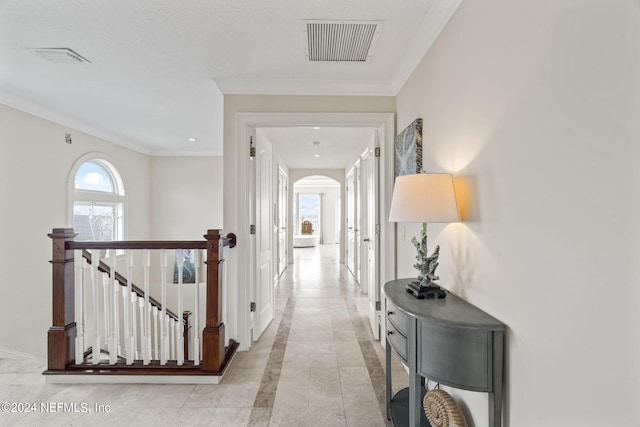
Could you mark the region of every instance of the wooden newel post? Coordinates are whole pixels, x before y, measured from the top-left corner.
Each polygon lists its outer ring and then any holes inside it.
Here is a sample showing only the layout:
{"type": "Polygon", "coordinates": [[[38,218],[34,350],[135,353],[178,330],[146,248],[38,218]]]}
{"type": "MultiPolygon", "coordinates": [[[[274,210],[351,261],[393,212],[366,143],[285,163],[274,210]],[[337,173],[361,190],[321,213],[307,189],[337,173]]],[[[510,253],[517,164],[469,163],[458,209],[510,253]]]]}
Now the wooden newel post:
{"type": "Polygon", "coordinates": [[[222,262],[224,262],[223,253],[224,242],[223,237],[219,230],[208,230],[207,234],[204,236],[207,241],[207,259],[205,263],[207,267],[206,292],[206,321],[202,336],[203,344],[202,365],[204,370],[210,370],[220,372],[224,364],[225,358],[225,342],[224,325],[222,321],[222,317],[223,297],[222,293],[223,277],[223,269],[222,262]]]}
{"type": "Polygon", "coordinates": [[[53,304],[52,311],[53,322],[48,331],[48,370],[64,370],[68,365],[75,362],[75,348],[76,326],[75,320],[74,261],[73,250],[66,250],[66,241],[73,241],[76,235],[73,228],[55,228],[52,233],[47,235],[53,239],[52,271],[52,300],[53,304]]]}

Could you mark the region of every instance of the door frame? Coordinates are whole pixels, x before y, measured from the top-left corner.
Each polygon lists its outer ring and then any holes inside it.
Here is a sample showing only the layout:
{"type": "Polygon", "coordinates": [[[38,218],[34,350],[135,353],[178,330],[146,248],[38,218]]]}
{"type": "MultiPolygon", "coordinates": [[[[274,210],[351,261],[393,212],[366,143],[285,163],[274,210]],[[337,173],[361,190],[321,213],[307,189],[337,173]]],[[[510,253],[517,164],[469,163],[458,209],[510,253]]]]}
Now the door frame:
{"type": "MultiPolygon", "coordinates": [[[[263,113],[242,112],[236,114],[236,159],[235,178],[239,194],[248,194],[250,177],[249,136],[252,129],[274,127],[317,126],[354,127],[370,127],[377,128],[380,139],[380,177],[381,181],[379,213],[380,223],[380,261],[380,286],[395,277],[395,227],[387,221],[394,181],[394,157],[395,113],[263,113]]],[[[246,197],[238,197],[235,212],[237,229],[225,231],[236,233],[238,244],[230,254],[228,268],[236,270],[229,275],[230,282],[227,288],[235,290],[227,295],[228,307],[236,310],[228,310],[228,321],[235,323],[229,328],[230,336],[239,342],[239,351],[248,350],[252,343],[251,337],[250,286],[247,265],[242,260],[249,259],[249,220],[249,202],[246,197]]]]}
{"type": "Polygon", "coordinates": [[[277,235],[278,239],[277,274],[277,279],[278,281],[288,266],[288,238],[289,228],[288,219],[289,215],[288,208],[288,203],[290,198],[289,193],[289,173],[283,169],[282,165],[278,164],[278,192],[277,196],[278,226],[278,231],[277,235]],[[281,246],[282,242],[281,235],[284,234],[284,254],[281,246]],[[284,229],[282,228],[283,224],[281,221],[284,219],[284,229]]]}
{"type": "Polygon", "coordinates": [[[357,170],[359,158],[351,169],[347,170],[345,181],[345,205],[344,238],[346,250],[345,251],[345,264],[347,268],[351,273],[357,283],[356,264],[356,243],[355,220],[357,215],[356,204],[357,191],[356,180],[357,170]]]}
{"type": "MultiPolygon", "coordinates": [[[[369,304],[368,315],[374,339],[380,340],[380,331],[385,328],[380,324],[386,316],[381,316],[382,296],[379,270],[380,260],[380,241],[377,231],[377,226],[382,221],[378,207],[379,203],[380,171],[380,159],[376,155],[379,145],[379,138],[376,132],[373,139],[361,157],[361,175],[364,171],[366,187],[362,194],[366,194],[364,208],[366,214],[361,217],[366,218],[366,227],[361,227],[367,238],[366,256],[362,257],[365,267],[367,282],[367,296],[369,304]]],[[[361,276],[363,270],[361,265],[361,276]]]]}

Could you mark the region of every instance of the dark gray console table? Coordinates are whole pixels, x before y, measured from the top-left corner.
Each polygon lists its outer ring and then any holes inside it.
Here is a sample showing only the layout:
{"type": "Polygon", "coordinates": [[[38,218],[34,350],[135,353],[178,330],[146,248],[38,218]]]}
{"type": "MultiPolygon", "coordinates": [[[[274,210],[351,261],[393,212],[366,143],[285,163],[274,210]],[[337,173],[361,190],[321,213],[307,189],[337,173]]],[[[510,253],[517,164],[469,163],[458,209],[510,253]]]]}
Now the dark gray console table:
{"type": "Polygon", "coordinates": [[[506,325],[476,307],[450,293],[443,299],[417,299],[405,291],[406,284],[416,279],[400,279],[385,283],[384,290],[386,297],[386,323],[387,335],[386,358],[387,414],[395,426],[430,426],[423,411],[422,399],[425,393],[424,378],[455,388],[489,393],[489,426],[500,427],[502,414],[504,337],[506,325]],[[391,353],[393,349],[409,367],[409,387],[402,390],[392,397],[391,380],[391,353]]]}

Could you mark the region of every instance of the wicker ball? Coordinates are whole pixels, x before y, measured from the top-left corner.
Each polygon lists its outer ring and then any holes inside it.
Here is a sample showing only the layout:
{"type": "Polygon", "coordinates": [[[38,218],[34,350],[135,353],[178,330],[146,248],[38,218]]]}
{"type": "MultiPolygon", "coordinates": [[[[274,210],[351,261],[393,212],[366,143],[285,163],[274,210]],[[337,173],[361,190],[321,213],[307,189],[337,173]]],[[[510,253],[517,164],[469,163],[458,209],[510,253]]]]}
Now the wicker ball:
{"type": "Polygon", "coordinates": [[[443,390],[435,389],[427,392],[423,400],[423,404],[426,416],[432,427],[467,427],[467,423],[458,406],[451,396],[443,390]]]}

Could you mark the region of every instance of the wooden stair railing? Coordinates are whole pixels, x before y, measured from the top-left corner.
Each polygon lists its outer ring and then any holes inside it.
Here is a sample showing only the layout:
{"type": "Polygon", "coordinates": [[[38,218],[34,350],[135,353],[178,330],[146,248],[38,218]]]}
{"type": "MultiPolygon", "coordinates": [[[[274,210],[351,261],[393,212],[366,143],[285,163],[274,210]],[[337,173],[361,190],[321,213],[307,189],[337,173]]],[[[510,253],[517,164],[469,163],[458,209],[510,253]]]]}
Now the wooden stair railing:
{"type": "MultiPolygon", "coordinates": [[[[186,360],[184,366],[179,366],[173,361],[163,364],[157,362],[144,365],[139,359],[129,365],[119,362],[108,365],[101,364],[93,373],[138,374],[152,374],[222,375],[239,344],[233,340],[229,340],[229,345],[225,347],[225,327],[222,316],[223,298],[223,275],[224,247],[235,248],[236,240],[234,233],[223,235],[221,230],[208,230],[204,241],[116,241],[110,242],[74,241],[76,234],[72,228],[55,228],[51,234],[53,249],[52,267],[53,293],[53,322],[48,332],[48,369],[44,374],[79,373],[89,373],[85,366],[75,365],[75,345],[76,331],[75,308],[75,262],[74,251],[101,250],[170,249],[191,249],[206,250],[206,279],[205,324],[202,333],[202,364],[198,367],[186,360]]],[[[116,279],[121,285],[127,283],[127,279],[115,272],[116,279]]],[[[110,267],[101,262],[99,269],[103,272],[110,272],[110,267]]],[[[190,313],[183,313],[183,320],[186,322],[190,313]]],[[[188,354],[187,341],[185,339],[185,355],[188,354]]],[[[136,287],[136,294],[141,295],[142,291],[136,287]]],[[[154,304],[160,304],[154,300],[154,304]]]]}
{"type": "MultiPolygon", "coordinates": [[[[104,261],[100,261],[98,267],[98,271],[102,272],[106,274],[110,277],[111,275],[111,269],[104,261]]],[[[121,286],[126,287],[128,283],[128,278],[127,278],[117,271],[115,272],[116,280],[121,286]]],[[[144,291],[132,282],[131,286],[133,291],[140,297],[144,297],[144,291]]],[[[92,264],[92,254],[87,250],[82,250],[82,257],[87,260],[88,264],[92,264]]],[[[152,306],[160,308],[162,307],[162,304],[153,297],[149,296],[149,300],[152,306]]],[[[177,314],[167,308],[166,313],[171,317],[177,320],[179,318],[177,314]]]]}
{"type": "MultiPolygon", "coordinates": [[[[190,325],[189,323],[190,311],[184,311],[182,315],[182,321],[184,326],[183,331],[184,351],[185,359],[188,359],[189,347],[188,342],[190,325]]],[[[115,275],[116,282],[118,283],[123,287],[127,287],[129,279],[124,276],[116,270],[115,275]]],[[[111,267],[102,261],[99,261],[98,267],[98,271],[102,272],[111,277],[111,267]]],[[[137,286],[132,281],[131,286],[132,291],[138,296],[144,298],[145,294],[143,290],[137,286]]],[[[81,255],[91,266],[93,256],[87,249],[81,251],[81,255]]],[[[162,304],[154,298],[149,295],[148,299],[151,306],[158,308],[158,310],[162,311],[162,304]]],[[[171,318],[177,321],[180,321],[179,316],[166,307],[166,314],[171,318]]],[[[85,350],[84,354],[85,360],[91,353],[85,350]]]]}

